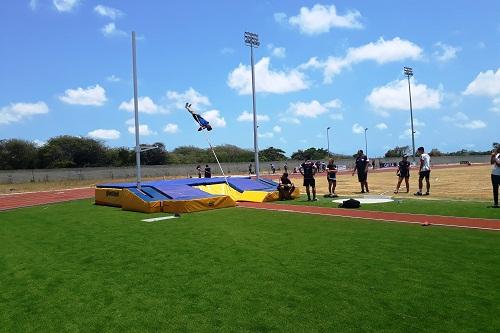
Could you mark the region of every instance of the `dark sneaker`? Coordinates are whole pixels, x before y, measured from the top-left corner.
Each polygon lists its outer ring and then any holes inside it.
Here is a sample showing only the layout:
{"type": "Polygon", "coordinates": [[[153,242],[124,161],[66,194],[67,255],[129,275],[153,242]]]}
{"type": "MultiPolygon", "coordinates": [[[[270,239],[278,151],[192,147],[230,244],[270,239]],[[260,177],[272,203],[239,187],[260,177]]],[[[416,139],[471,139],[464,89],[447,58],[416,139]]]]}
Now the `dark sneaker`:
{"type": "Polygon", "coordinates": [[[417,192],[413,194],[416,196],[422,196],[422,193],[421,192],[417,192]]]}
{"type": "Polygon", "coordinates": [[[198,131],[202,131],[203,127],[200,126],[198,130],[198,131]]]}
{"type": "Polygon", "coordinates": [[[312,201],[318,201],[318,199],[317,198],[313,198],[312,201]]]}
{"type": "Polygon", "coordinates": [[[429,192],[427,192],[424,194],[422,195],[428,196],[429,194],[429,192]]]}

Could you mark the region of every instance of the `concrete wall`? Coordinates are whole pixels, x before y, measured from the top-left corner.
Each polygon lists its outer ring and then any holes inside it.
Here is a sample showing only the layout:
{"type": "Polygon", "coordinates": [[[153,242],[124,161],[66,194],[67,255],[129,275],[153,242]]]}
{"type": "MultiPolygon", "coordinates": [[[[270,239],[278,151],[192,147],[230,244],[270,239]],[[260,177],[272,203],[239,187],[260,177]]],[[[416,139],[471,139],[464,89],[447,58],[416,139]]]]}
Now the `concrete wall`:
{"type": "MultiPolygon", "coordinates": [[[[135,178],[135,167],[101,167],[97,168],[55,169],[15,170],[0,170],[0,184],[59,181],[72,180],[108,180],[128,178],[135,178]]],[[[197,177],[196,169],[196,165],[168,165],[164,166],[141,166],[142,177],[197,177]]],[[[473,163],[489,163],[491,157],[487,156],[462,156],[458,157],[432,157],[432,164],[454,164],[463,161],[469,161],[473,163]]],[[[240,175],[248,174],[248,167],[249,163],[222,163],[224,171],[227,175],[240,175]]],[[[270,173],[270,166],[271,162],[261,162],[261,174],[265,175],[270,173]]],[[[353,167],[354,159],[334,161],[339,165],[346,165],[348,169],[353,167]]],[[[401,158],[375,158],[377,169],[379,161],[386,162],[398,162],[401,158]]],[[[303,161],[290,161],[286,162],[290,172],[303,161]]],[[[210,164],[214,176],[221,175],[220,171],[217,164],[210,164]]],[[[284,161],[274,162],[275,168],[280,169],[276,172],[280,174],[283,170],[284,161]]]]}

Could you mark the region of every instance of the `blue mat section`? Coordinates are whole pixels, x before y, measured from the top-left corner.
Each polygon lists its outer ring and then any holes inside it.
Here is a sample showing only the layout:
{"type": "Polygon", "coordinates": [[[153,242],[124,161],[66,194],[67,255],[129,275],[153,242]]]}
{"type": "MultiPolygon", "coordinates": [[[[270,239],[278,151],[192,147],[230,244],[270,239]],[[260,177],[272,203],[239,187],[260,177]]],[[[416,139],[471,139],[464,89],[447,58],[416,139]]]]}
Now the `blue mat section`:
{"type": "MultiPolygon", "coordinates": [[[[102,188],[117,188],[121,189],[126,188],[130,190],[142,199],[146,201],[155,201],[171,199],[172,200],[186,200],[202,198],[214,197],[215,195],[210,194],[196,188],[194,186],[226,183],[224,177],[215,177],[213,178],[192,178],[168,180],[148,181],[142,183],[142,193],[136,189],[136,183],[115,183],[99,184],[95,187],[102,188]]],[[[270,192],[276,190],[278,184],[268,179],[262,179],[256,180],[249,177],[228,177],[227,180],[231,187],[240,192],[247,191],[263,191],[270,192]]]]}

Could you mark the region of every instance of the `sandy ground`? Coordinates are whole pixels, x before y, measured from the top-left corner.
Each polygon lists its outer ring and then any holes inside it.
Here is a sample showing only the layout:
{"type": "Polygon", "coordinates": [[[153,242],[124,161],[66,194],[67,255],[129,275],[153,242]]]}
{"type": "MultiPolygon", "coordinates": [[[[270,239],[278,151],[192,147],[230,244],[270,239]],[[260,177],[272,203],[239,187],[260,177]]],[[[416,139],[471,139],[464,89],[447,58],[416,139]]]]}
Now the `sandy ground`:
{"type": "MultiPolygon", "coordinates": [[[[467,166],[448,168],[434,168],[431,173],[431,194],[427,199],[447,198],[465,200],[475,200],[492,201],[491,180],[490,176],[491,172],[490,166],[482,165],[480,166],[467,166]]],[[[0,194],[8,193],[38,191],[84,187],[91,187],[99,183],[110,182],[110,180],[86,180],[81,181],[70,181],[39,183],[9,184],[0,184],[0,194]]],[[[398,179],[394,170],[382,172],[370,170],[368,179],[370,194],[385,195],[392,196],[398,179]]],[[[356,177],[344,172],[337,176],[337,194],[343,196],[353,196],[360,193],[360,187],[356,177]]],[[[413,193],[418,190],[418,171],[412,169],[410,179],[410,194],[405,193],[404,181],[397,197],[414,197],[413,193]]],[[[328,193],[326,174],[321,173],[316,176],[317,190],[318,194],[328,193]]],[[[301,177],[295,177],[291,180],[302,189],[300,190],[305,193],[301,177]]],[[[116,179],[112,182],[129,181],[134,181],[134,179],[116,179]]]]}

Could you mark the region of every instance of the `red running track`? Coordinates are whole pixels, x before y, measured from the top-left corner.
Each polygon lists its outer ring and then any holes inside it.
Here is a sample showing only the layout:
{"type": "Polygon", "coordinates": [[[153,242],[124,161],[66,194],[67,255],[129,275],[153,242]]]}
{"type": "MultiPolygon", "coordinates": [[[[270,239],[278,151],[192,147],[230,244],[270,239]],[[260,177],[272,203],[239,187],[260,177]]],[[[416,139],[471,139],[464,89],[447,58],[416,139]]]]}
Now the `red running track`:
{"type": "Polygon", "coordinates": [[[238,207],[268,210],[320,215],[353,218],[365,219],[388,222],[395,222],[419,224],[429,223],[433,225],[464,228],[491,230],[500,231],[500,220],[491,219],[471,218],[454,217],[404,213],[384,212],[334,208],[310,206],[289,205],[283,204],[261,203],[239,202],[238,207]]]}
{"type": "MultiPolygon", "coordinates": [[[[428,223],[435,225],[500,231],[500,220],[489,219],[471,218],[452,217],[403,213],[383,212],[356,210],[350,210],[335,208],[290,205],[282,204],[258,203],[238,202],[239,207],[310,214],[365,219],[380,221],[391,222],[411,223],[418,224],[428,223]]],[[[77,188],[75,189],[70,189],[50,191],[9,194],[4,194],[0,195],[0,211],[19,208],[89,198],[94,197],[94,188],[77,188]]]]}
{"type": "Polygon", "coordinates": [[[30,192],[10,194],[0,194],[0,211],[17,208],[61,202],[94,197],[95,192],[95,188],[76,188],[74,189],[70,189],[36,192],[30,192]]]}

